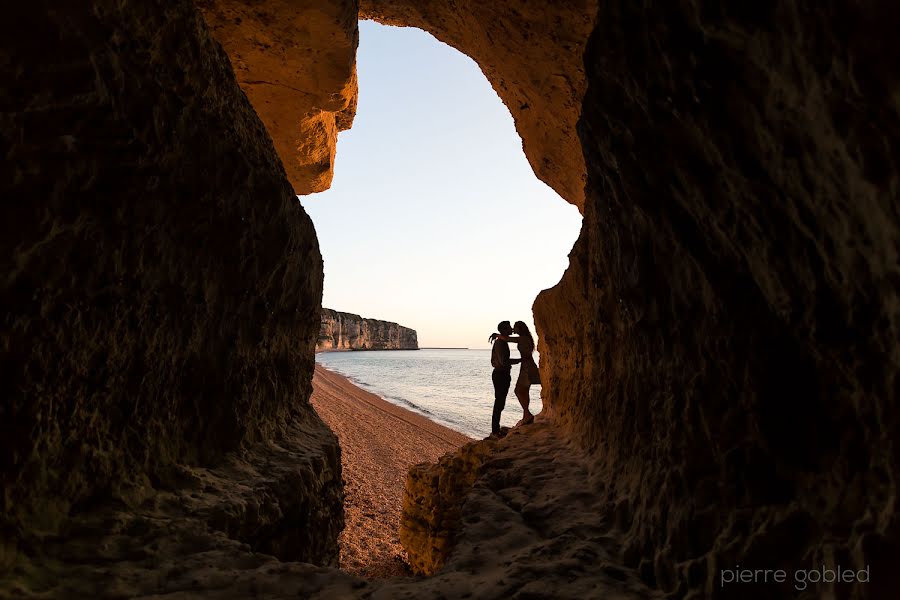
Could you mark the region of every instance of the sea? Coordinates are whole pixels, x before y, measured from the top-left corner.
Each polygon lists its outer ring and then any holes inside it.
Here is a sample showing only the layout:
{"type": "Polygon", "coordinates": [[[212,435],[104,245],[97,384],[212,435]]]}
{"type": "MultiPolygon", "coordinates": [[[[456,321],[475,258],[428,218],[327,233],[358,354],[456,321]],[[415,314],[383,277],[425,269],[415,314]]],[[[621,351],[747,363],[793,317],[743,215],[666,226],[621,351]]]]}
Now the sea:
{"type": "MultiPolygon", "coordinates": [[[[359,351],[321,352],[316,355],[317,363],[348,378],[356,385],[383,398],[387,401],[422,415],[437,423],[477,439],[489,435],[494,398],[489,349],[421,349],[406,351],[359,351]]],[[[500,425],[512,427],[522,417],[522,410],[514,394],[511,385],[500,425]]],[[[541,410],[540,385],[532,385],[530,411],[535,414],[541,410]]],[[[519,365],[515,365],[512,370],[513,386],[518,373],[519,365]]],[[[511,358],[519,358],[515,346],[511,345],[511,358]]]]}

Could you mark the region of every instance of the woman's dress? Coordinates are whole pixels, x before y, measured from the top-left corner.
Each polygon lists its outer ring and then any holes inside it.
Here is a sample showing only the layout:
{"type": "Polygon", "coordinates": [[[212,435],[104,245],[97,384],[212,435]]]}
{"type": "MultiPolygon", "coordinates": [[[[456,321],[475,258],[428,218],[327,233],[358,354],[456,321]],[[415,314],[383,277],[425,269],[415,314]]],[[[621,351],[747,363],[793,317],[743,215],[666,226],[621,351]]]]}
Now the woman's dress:
{"type": "Polygon", "coordinates": [[[515,389],[527,388],[534,383],[540,383],[539,369],[533,357],[534,347],[533,341],[522,336],[517,343],[517,348],[520,354],[521,360],[519,374],[516,383],[515,389]]]}

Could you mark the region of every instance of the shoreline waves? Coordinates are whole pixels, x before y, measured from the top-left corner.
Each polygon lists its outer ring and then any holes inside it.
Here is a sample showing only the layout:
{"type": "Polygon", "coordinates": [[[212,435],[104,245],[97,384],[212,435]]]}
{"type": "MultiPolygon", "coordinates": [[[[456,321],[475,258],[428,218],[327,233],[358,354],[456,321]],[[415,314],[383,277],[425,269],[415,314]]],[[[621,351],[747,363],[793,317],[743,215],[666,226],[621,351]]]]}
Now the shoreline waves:
{"type": "MultiPolygon", "coordinates": [[[[389,351],[367,352],[363,351],[318,353],[315,359],[317,363],[347,378],[358,387],[375,394],[392,404],[410,410],[439,424],[476,439],[482,439],[491,433],[491,422],[495,393],[492,381],[491,349],[450,350],[421,349],[415,352],[389,351]]],[[[522,410],[511,389],[506,398],[506,408],[501,416],[501,426],[512,427],[522,417],[522,410]]],[[[533,386],[530,394],[532,413],[540,410],[541,386],[533,386]]],[[[514,367],[511,376],[515,379],[518,374],[518,367],[514,367]]],[[[517,352],[512,348],[511,356],[517,359],[517,352]]]]}

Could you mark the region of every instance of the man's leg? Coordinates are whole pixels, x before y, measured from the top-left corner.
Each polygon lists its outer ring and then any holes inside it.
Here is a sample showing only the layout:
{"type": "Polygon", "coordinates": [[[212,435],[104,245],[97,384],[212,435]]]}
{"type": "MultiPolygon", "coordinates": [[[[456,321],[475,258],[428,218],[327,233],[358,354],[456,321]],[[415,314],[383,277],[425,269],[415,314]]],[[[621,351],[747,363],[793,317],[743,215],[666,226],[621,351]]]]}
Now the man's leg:
{"type": "Polygon", "coordinates": [[[492,379],[495,391],[495,400],[492,417],[492,433],[500,433],[500,417],[505,405],[506,400],[511,382],[511,376],[509,372],[499,369],[495,369],[492,374],[492,379]]]}

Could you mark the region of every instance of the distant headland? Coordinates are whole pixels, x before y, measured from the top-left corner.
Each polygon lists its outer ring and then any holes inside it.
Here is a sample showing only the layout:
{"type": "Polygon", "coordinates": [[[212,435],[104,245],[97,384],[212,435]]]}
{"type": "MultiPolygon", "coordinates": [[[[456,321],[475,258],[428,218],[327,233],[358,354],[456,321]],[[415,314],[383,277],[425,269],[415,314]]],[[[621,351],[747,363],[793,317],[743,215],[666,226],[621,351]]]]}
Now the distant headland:
{"type": "Polygon", "coordinates": [[[337,311],[322,307],[320,331],[316,345],[316,351],[345,350],[419,350],[416,330],[392,322],[362,317],[356,314],[337,311]]]}

